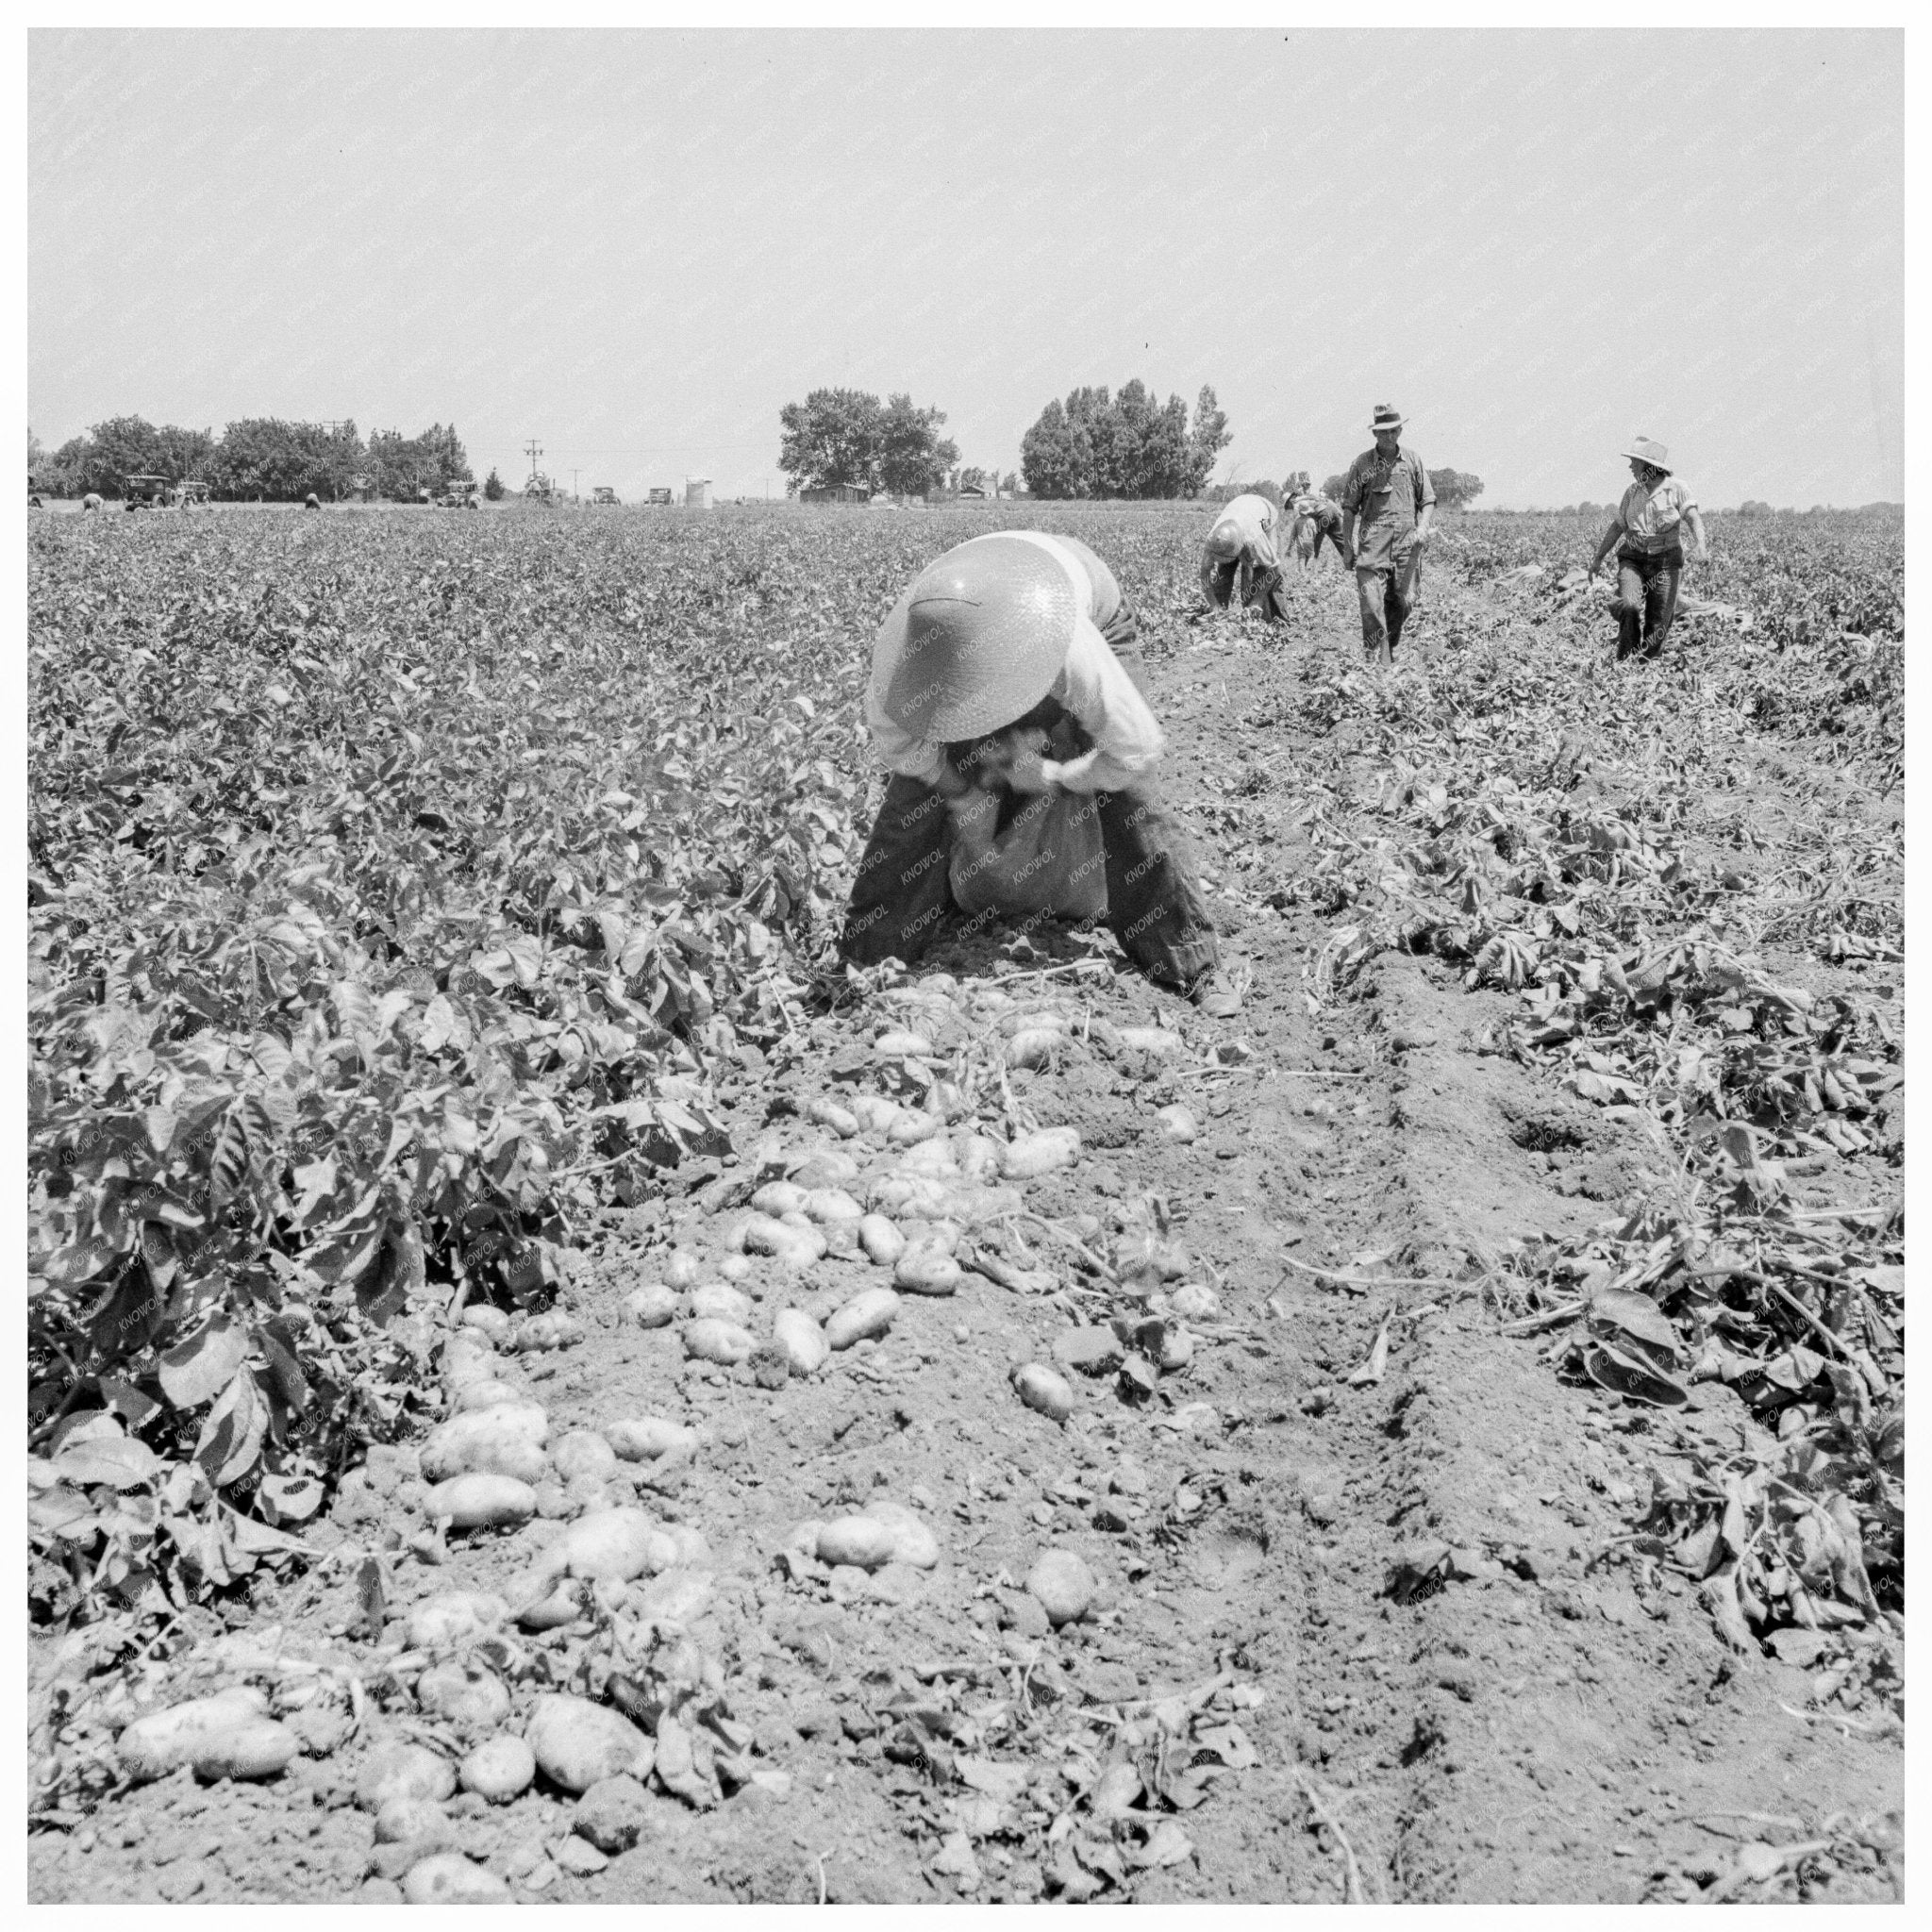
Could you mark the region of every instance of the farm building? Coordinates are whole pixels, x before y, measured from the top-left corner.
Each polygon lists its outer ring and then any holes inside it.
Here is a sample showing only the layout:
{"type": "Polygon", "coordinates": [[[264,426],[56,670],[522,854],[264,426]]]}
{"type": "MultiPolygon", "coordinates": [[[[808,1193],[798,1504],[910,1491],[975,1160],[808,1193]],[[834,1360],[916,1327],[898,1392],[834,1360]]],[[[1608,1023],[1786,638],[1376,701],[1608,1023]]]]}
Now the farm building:
{"type": "Polygon", "coordinates": [[[808,503],[829,503],[866,504],[872,500],[872,492],[860,486],[841,484],[803,490],[799,493],[799,501],[808,503]]]}
{"type": "Polygon", "coordinates": [[[696,508],[709,508],[713,507],[712,486],[711,479],[706,478],[687,479],[685,490],[685,507],[696,508]]]}

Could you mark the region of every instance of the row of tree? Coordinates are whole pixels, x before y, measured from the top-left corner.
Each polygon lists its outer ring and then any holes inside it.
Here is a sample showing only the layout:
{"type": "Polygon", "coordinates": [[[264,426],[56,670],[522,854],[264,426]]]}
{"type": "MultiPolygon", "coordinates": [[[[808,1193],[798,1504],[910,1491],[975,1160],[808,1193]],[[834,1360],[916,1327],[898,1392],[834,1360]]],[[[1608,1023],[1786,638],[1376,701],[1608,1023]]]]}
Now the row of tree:
{"type": "Polygon", "coordinates": [[[205,481],[215,499],[300,501],[312,492],[326,502],[344,499],[362,491],[377,498],[412,502],[425,489],[435,495],[472,476],[467,458],[455,427],[437,425],[411,438],[393,430],[373,432],[365,442],[352,422],[319,424],[249,418],[228,424],[220,437],[130,416],[99,423],[49,454],[29,433],[29,472],[42,494],[70,498],[92,492],[118,498],[133,475],[159,475],[171,483],[205,481]]]}
{"type": "MultiPolygon", "coordinates": [[[[1191,416],[1177,394],[1161,404],[1138,377],[1113,394],[1104,386],[1076,388],[1064,400],[1051,399],[1023,438],[1021,475],[1031,496],[1047,499],[1171,500],[1208,496],[1221,501],[1240,491],[1232,483],[1208,491],[1207,479],[1232,436],[1212,387],[1202,387],[1191,416]]],[[[939,434],[946,414],[934,408],[918,408],[905,392],[887,399],[857,390],[820,389],[780,410],[782,437],[779,463],[793,491],[833,490],[926,496],[974,489],[1012,488],[1015,477],[999,478],[975,466],[958,467],[958,446],[939,434]]],[[[1446,468],[1428,472],[1441,508],[1465,508],[1483,491],[1480,477],[1446,468]]],[[[1246,485],[1280,504],[1298,480],[1291,476],[1282,484],[1246,485]]],[[[1345,479],[1338,475],[1325,479],[1323,492],[1339,499],[1345,479]]]]}

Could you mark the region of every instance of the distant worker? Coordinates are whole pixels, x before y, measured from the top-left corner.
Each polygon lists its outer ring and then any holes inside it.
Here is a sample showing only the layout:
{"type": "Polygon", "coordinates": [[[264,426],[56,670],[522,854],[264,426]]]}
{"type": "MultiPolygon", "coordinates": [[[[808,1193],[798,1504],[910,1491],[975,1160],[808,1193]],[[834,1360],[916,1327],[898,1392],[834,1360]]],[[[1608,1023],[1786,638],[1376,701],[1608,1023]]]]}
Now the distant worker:
{"type": "Polygon", "coordinates": [[[1239,1011],[1241,995],[1220,974],[1219,943],[1190,855],[1186,834],[1158,786],[1165,741],[1142,692],[1136,624],[1107,564],[1081,541],[1067,536],[1008,530],[958,544],[924,568],[885,620],[874,641],[864,718],[891,777],[858,871],[841,944],[844,958],[859,965],[915,960],[926,948],[941,917],[973,900],[982,910],[1071,916],[1097,902],[1102,874],[1106,915],[1125,954],[1154,980],[1177,988],[1214,1018],[1239,1011]],[[1046,816],[1070,798],[1083,802],[1061,812],[1060,853],[1046,851],[1008,876],[976,830],[992,815],[995,839],[1046,816]],[[1096,852],[1072,867],[1063,858],[1080,830],[1096,852]]]}
{"type": "Polygon", "coordinates": [[[1405,419],[1388,404],[1376,405],[1371,425],[1375,446],[1357,458],[1348,470],[1341,500],[1343,515],[1342,555],[1356,571],[1364,648],[1372,661],[1391,663],[1405,624],[1417,601],[1422,549],[1427,544],[1436,497],[1421,458],[1399,445],[1405,419]]]}
{"type": "Polygon", "coordinates": [[[1282,580],[1274,540],[1277,514],[1275,507],[1266,496],[1250,492],[1237,496],[1222,507],[1204,545],[1200,575],[1203,591],[1211,606],[1227,609],[1239,585],[1242,608],[1256,602],[1271,621],[1287,615],[1281,599],[1282,580]]]}
{"type": "Polygon", "coordinates": [[[101,510],[104,506],[104,499],[98,492],[89,491],[83,497],[81,507],[83,514],[101,510]]]}
{"type": "Polygon", "coordinates": [[[308,509],[320,509],[322,506],[319,496],[316,492],[310,491],[306,495],[304,507],[308,509]]]}
{"type": "Polygon", "coordinates": [[[1299,562],[1302,574],[1307,575],[1318,559],[1321,544],[1324,538],[1330,542],[1345,570],[1349,565],[1349,556],[1343,543],[1341,508],[1332,499],[1311,488],[1308,472],[1303,471],[1289,478],[1288,508],[1293,519],[1290,535],[1290,550],[1299,562]]]}
{"type": "Polygon", "coordinates": [[[1687,523],[1696,542],[1696,561],[1708,561],[1709,551],[1706,529],[1689,487],[1671,473],[1666,445],[1640,436],[1625,452],[1634,480],[1625,491],[1591,562],[1589,575],[1592,580],[1614,545],[1618,553],[1619,595],[1610,608],[1619,619],[1618,660],[1639,653],[1650,660],[1660,657],[1674,619],[1684,558],[1681,531],[1687,523]]]}

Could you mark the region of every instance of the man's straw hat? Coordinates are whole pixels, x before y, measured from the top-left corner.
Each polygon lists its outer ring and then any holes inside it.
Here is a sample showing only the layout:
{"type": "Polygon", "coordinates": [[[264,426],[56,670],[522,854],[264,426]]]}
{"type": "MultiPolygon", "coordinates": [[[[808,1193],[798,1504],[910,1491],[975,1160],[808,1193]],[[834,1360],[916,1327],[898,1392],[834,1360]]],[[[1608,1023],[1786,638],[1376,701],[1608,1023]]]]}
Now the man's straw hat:
{"type": "Polygon", "coordinates": [[[1667,475],[1671,474],[1666,445],[1639,435],[1623,454],[1626,458],[1644,462],[1667,475]]]}
{"type": "Polygon", "coordinates": [[[924,569],[882,625],[874,645],[871,688],[878,706],[900,729],[931,742],[955,742],[1001,729],[1030,710],[1047,693],[1063,667],[1084,605],[1074,565],[1058,549],[1022,533],[1002,532],[974,539],[945,553],[924,569]]]}
{"type": "Polygon", "coordinates": [[[1372,432],[1399,431],[1405,426],[1406,419],[1391,406],[1385,403],[1374,406],[1372,432]]]}

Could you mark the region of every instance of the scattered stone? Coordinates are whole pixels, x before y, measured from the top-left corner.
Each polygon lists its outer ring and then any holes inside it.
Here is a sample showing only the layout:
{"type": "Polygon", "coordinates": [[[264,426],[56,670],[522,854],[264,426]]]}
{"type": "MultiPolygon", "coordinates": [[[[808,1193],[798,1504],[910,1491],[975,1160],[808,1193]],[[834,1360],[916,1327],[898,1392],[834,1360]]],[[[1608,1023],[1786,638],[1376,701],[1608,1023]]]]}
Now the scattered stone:
{"type": "Polygon", "coordinates": [[[1191,1144],[1199,1138],[1200,1128],[1196,1117],[1189,1108],[1180,1104],[1172,1104],[1158,1109],[1156,1116],[1165,1139],[1174,1144],[1191,1144]]]}
{"type": "Polygon", "coordinates": [[[552,1461],[558,1477],[566,1484],[583,1478],[606,1480],[616,1474],[618,1457],[609,1441],[599,1432],[592,1430],[574,1430],[563,1436],[551,1449],[552,1461]]]}
{"type": "Polygon", "coordinates": [[[423,1841],[425,1851],[443,1848],[454,1840],[454,1825],[440,1802],[418,1796],[401,1796],[390,1800],[379,1808],[375,1821],[375,1836],[377,1845],[393,1845],[423,1841]]]}
{"type": "Polygon", "coordinates": [[[604,1853],[583,1839],[571,1836],[553,1848],[552,1857],[557,1868],[575,1876],[590,1876],[606,1869],[610,1861],[604,1853]]]}
{"type": "Polygon", "coordinates": [[[1066,1330],[1054,1341],[1054,1356],[1058,1363],[1091,1375],[1109,1374],[1118,1369],[1125,1355],[1125,1350],[1120,1339],[1108,1325],[1091,1325],[1066,1330]]]}

